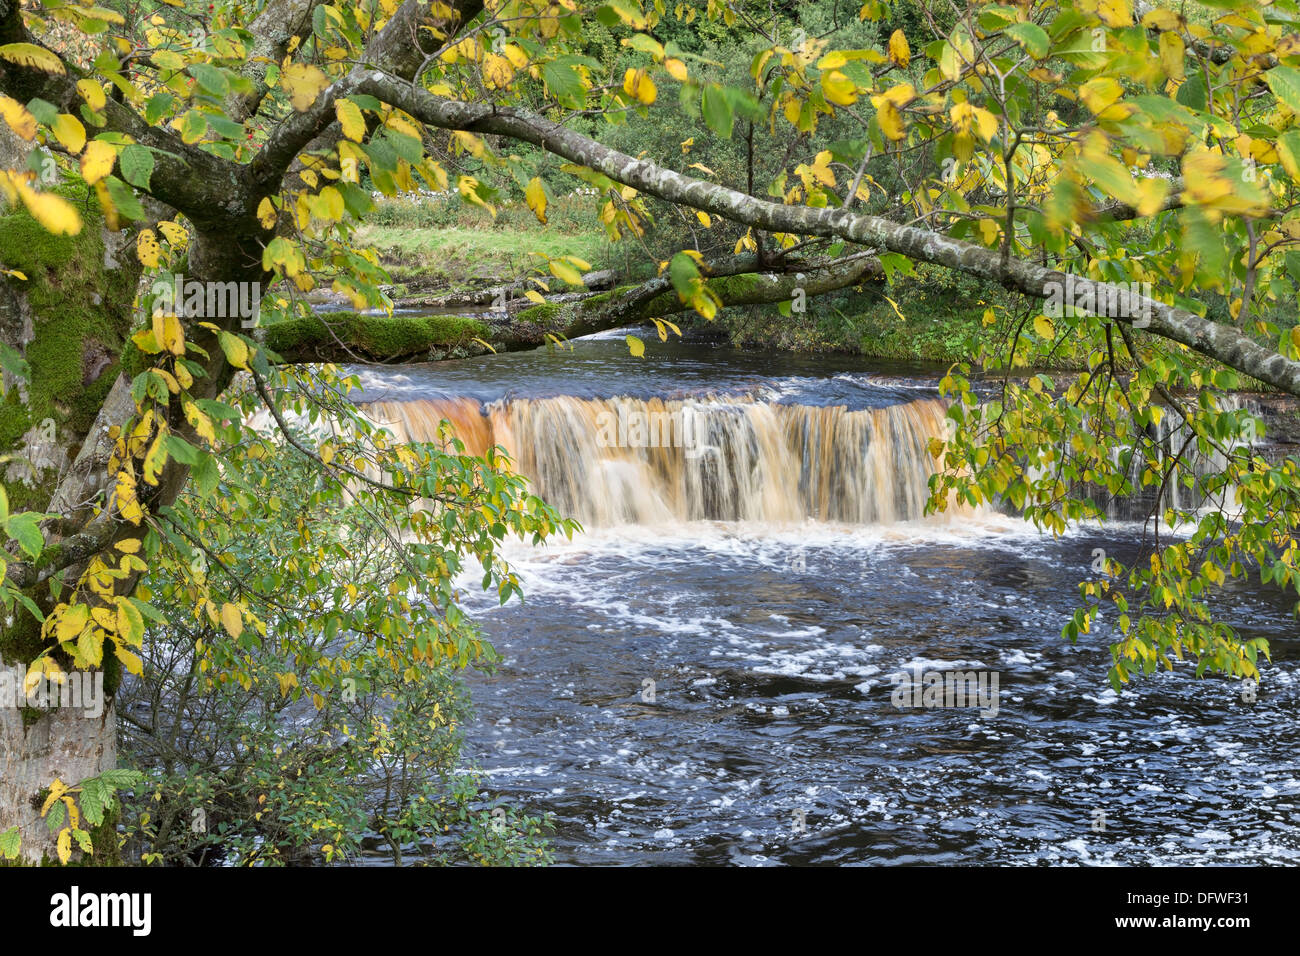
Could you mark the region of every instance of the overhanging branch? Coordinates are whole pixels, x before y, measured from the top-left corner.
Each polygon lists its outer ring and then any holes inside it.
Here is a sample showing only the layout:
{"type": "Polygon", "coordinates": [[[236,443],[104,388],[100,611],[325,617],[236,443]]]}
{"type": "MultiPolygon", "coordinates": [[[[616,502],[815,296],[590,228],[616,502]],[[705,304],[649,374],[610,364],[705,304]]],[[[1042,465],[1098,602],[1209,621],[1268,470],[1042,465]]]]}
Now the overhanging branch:
{"type": "MultiPolygon", "coordinates": [[[[552,338],[569,339],[688,311],[666,277],[657,277],[646,282],[570,301],[546,303],[517,312],[475,316],[370,316],[345,313],[294,319],[267,327],[265,345],[287,364],[315,362],[389,362],[436,360],[455,350],[459,354],[488,351],[486,343],[498,352],[534,349],[552,338]]],[[[755,272],[755,256],[736,256],[712,264],[706,284],[726,306],[768,304],[791,300],[799,289],[811,298],[884,276],[878,259],[866,252],[823,263],[789,262],[784,272],[755,272]]]]}
{"type": "MultiPolygon", "coordinates": [[[[448,100],[375,71],[367,71],[355,89],[398,106],[430,126],[505,136],[533,144],[653,196],[768,231],[807,236],[837,237],[979,277],[1040,300],[1065,289],[1066,274],[1019,258],[1003,258],[999,252],[936,233],[845,209],[785,206],[677,173],[610,148],[529,111],[448,100]]],[[[1290,394],[1300,396],[1300,363],[1260,345],[1235,328],[1214,323],[1188,310],[1137,294],[1123,286],[1071,275],[1069,280],[1080,295],[1092,294],[1094,301],[1114,301],[1119,316],[1144,316],[1146,332],[1174,341],[1290,394]]]]}

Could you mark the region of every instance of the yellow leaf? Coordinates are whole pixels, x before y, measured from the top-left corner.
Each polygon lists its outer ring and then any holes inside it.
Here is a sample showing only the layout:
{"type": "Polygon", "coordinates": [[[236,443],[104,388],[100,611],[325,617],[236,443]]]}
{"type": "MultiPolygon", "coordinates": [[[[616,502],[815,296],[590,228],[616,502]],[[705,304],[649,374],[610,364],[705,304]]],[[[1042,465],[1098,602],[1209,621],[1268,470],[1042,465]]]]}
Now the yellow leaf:
{"type": "Polygon", "coordinates": [[[1052,322],[1046,315],[1040,314],[1035,319],[1033,325],[1034,331],[1042,338],[1049,341],[1054,340],[1056,333],[1052,322]]]}
{"type": "Polygon", "coordinates": [[[199,436],[214,444],[216,440],[213,423],[209,417],[192,402],[187,400],[183,402],[183,409],[186,419],[195,429],[199,436]]]}
{"type": "Polygon", "coordinates": [[[318,198],[318,211],[323,211],[328,214],[318,217],[331,222],[336,222],[342,219],[345,211],[345,204],[342,194],[334,186],[327,186],[320,191],[318,198]]]}
{"type": "Polygon", "coordinates": [[[137,239],[137,256],[140,262],[148,268],[153,269],[159,265],[160,253],[160,248],[155,235],[151,229],[143,229],[137,239]]]}
{"type": "Polygon", "coordinates": [[[509,86],[515,75],[515,68],[511,60],[505,56],[489,52],[484,57],[481,68],[485,83],[489,88],[504,89],[509,86]]]}
{"type": "Polygon", "coordinates": [[[535,177],[530,180],[525,191],[525,198],[528,206],[534,213],[540,223],[546,224],[547,197],[540,177],[535,177]]]}
{"type": "Polygon", "coordinates": [[[296,111],[305,112],[314,104],[319,94],[330,85],[328,78],[317,66],[295,62],[282,70],[280,77],[280,85],[289,96],[291,104],[296,111]]]}
{"type": "Polygon", "coordinates": [[[664,61],[663,65],[666,70],[673,79],[679,82],[685,82],[689,79],[687,68],[682,60],[674,58],[669,58],[664,61]]]}
{"type": "Polygon", "coordinates": [[[1144,15],[1141,22],[1143,27],[1154,28],[1161,31],[1176,30],[1180,27],[1181,18],[1175,11],[1163,8],[1154,8],[1144,15]]]}
{"type": "Polygon", "coordinates": [[[134,524],[138,525],[143,516],[143,512],[136,496],[136,480],[130,472],[123,470],[118,472],[116,481],[115,496],[118,507],[122,517],[134,524]]]}
{"type": "Polygon", "coordinates": [[[711,228],[711,218],[708,213],[697,209],[696,214],[698,219],[705,229],[711,228]]]}
{"type": "Polygon", "coordinates": [[[79,92],[91,110],[98,111],[106,105],[106,96],[102,87],[99,83],[89,79],[78,80],[76,85],[79,92]]]}
{"type": "Polygon", "coordinates": [[[883,97],[876,97],[877,117],[882,132],[890,139],[895,141],[903,139],[905,135],[905,128],[901,113],[891,101],[883,97]]]}
{"type": "Polygon", "coordinates": [[[1152,216],[1162,208],[1170,189],[1170,184],[1167,180],[1158,178],[1149,178],[1138,181],[1139,199],[1135,207],[1141,219],[1152,216]]]}
{"type": "Polygon", "coordinates": [[[531,301],[537,304],[545,304],[546,300],[545,297],[535,290],[529,289],[525,291],[525,296],[531,301]]]}
{"type": "Polygon", "coordinates": [[[495,207],[488,203],[479,193],[480,181],[474,177],[468,176],[459,176],[457,183],[457,189],[462,198],[472,203],[483,207],[495,218],[496,212],[495,207]]]}
{"type": "Polygon", "coordinates": [[[127,670],[131,674],[138,675],[142,674],[143,667],[141,658],[132,652],[122,644],[114,642],[114,654],[127,670]]]}
{"type": "Polygon", "coordinates": [[[1185,75],[1185,43],[1177,33],[1171,32],[1160,33],[1158,44],[1161,65],[1166,75],[1171,79],[1182,80],[1185,75]]]}
{"type": "Polygon", "coordinates": [[[62,782],[60,778],[56,778],[51,784],[47,795],[42,807],[41,812],[42,817],[46,816],[53,805],[61,799],[63,795],[67,793],[69,789],[68,785],[62,782]]]}
{"type": "MultiPolygon", "coordinates": [[[[529,61],[528,54],[518,45],[514,43],[510,43],[505,45],[502,51],[516,69],[522,69],[528,65],[529,61]]],[[[452,95],[449,90],[446,94],[441,94],[449,96],[452,95]]]]}
{"type": "Polygon", "coordinates": [[[257,214],[259,220],[264,229],[270,229],[274,227],[277,219],[277,212],[270,197],[264,197],[261,201],[258,207],[257,214]]]}
{"type": "Polygon", "coordinates": [[[550,260],[549,264],[549,268],[552,274],[569,284],[575,286],[583,286],[581,274],[572,266],[561,260],[550,260]]]}
{"type": "Polygon", "coordinates": [[[364,116],[360,107],[349,99],[339,99],[335,105],[335,112],[344,135],[349,139],[360,143],[365,137],[367,128],[364,116]]]}
{"type": "Polygon", "coordinates": [[[858,88],[855,82],[839,70],[831,70],[821,74],[821,85],[823,94],[828,102],[842,106],[852,105],[858,99],[858,88]]]}
{"type": "Polygon", "coordinates": [[[447,189],[448,179],[445,171],[440,164],[427,157],[417,168],[421,176],[431,188],[441,193],[447,189]]]}
{"type": "Polygon", "coordinates": [[[161,343],[165,349],[178,356],[183,355],[185,351],[185,345],[182,327],[178,317],[174,314],[163,315],[163,335],[161,343]]]}
{"type": "Polygon", "coordinates": [[[890,37],[888,44],[889,57],[894,64],[900,67],[907,67],[910,61],[910,47],[902,30],[895,30],[890,37]]]}
{"type": "Polygon", "coordinates": [[[30,141],[34,138],[37,126],[35,118],[20,102],[5,95],[0,95],[0,118],[19,136],[25,140],[30,141]]]}
{"type": "Polygon", "coordinates": [[[73,641],[77,639],[86,628],[89,620],[89,607],[84,604],[70,606],[58,617],[55,629],[56,639],[61,643],[73,641]]]}
{"type": "Polygon", "coordinates": [[[174,221],[165,220],[158,223],[158,227],[173,248],[183,248],[188,245],[188,234],[184,228],[174,221]]]}
{"type": "Polygon", "coordinates": [[[630,335],[626,335],[625,339],[627,342],[630,352],[633,357],[640,357],[644,356],[645,350],[645,344],[640,338],[630,335]]]}
{"type": "Polygon", "coordinates": [[[629,68],[625,74],[623,86],[624,91],[638,101],[647,105],[655,101],[657,94],[656,88],[646,70],[629,68]]]}
{"type": "Polygon", "coordinates": [[[832,157],[831,150],[824,150],[817,154],[810,169],[814,178],[823,185],[833,188],[836,184],[834,173],[829,167],[832,157]]]}
{"type": "Polygon", "coordinates": [[[973,111],[976,133],[986,142],[990,141],[997,131],[998,121],[994,114],[987,110],[976,106],[973,111]]]}
{"type": "Polygon", "coordinates": [[[86,148],[81,158],[81,169],[83,177],[89,185],[93,185],[111,173],[116,159],[116,151],[112,145],[102,140],[94,140],[86,148]]]}
{"type": "Polygon", "coordinates": [[[1099,76],[1081,85],[1078,91],[1079,98],[1093,114],[1100,114],[1113,104],[1119,100],[1123,93],[1122,85],[1115,79],[1108,76],[1099,76]]]}
{"type": "Polygon", "coordinates": [[[0,46],[0,58],[23,66],[55,74],[62,74],[67,72],[58,56],[45,48],[29,43],[12,43],[0,46]]]}
{"type": "Polygon", "coordinates": [[[1133,21],[1130,0],[1100,0],[1097,4],[1097,13],[1106,25],[1112,27],[1125,27],[1133,25],[1133,21]]]}
{"type": "Polygon", "coordinates": [[[241,611],[236,605],[227,602],[223,604],[220,614],[221,622],[226,631],[234,638],[238,639],[243,632],[243,623],[241,611]]]}
{"type": "Polygon", "coordinates": [[[33,217],[46,229],[54,234],[75,235],[80,232],[82,224],[79,213],[71,203],[59,196],[47,193],[37,193],[24,185],[19,185],[19,192],[24,204],[33,217]]]}
{"type": "Polygon", "coordinates": [[[73,154],[80,153],[86,141],[86,134],[81,122],[69,114],[59,114],[52,126],[52,130],[59,142],[73,154]]]}
{"type": "Polygon", "coordinates": [[[241,337],[225,332],[220,332],[218,339],[219,343],[229,362],[233,367],[244,369],[248,367],[249,352],[247,343],[241,337]]]}
{"type": "Polygon", "coordinates": [[[71,829],[66,827],[59,834],[57,839],[56,848],[58,857],[61,863],[66,865],[69,861],[71,856],[71,829]]]}

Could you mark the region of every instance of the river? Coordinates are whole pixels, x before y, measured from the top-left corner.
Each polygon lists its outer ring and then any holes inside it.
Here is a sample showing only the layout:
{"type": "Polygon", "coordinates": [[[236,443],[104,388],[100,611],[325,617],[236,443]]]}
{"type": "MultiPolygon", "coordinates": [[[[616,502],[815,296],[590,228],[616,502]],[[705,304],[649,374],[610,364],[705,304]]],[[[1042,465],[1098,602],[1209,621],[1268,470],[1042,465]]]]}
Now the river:
{"type": "Polygon", "coordinates": [[[450,417],[472,449],[494,441],[511,450],[540,493],[587,526],[574,540],[539,549],[512,544],[504,552],[522,577],[526,600],[501,607],[466,581],[467,601],[504,660],[494,674],[469,675],[477,712],[469,743],[495,797],[533,814],[554,813],[556,862],[594,864],[1243,864],[1300,862],[1297,631],[1286,595],[1261,587],[1230,586],[1219,610],[1245,637],[1267,636],[1274,656],[1258,689],[1217,677],[1195,679],[1190,664],[1139,682],[1117,696],[1106,680],[1112,631],[1105,616],[1074,646],[1059,636],[1099,547],[1122,560],[1139,546],[1141,526],[1121,521],[1052,539],[1012,516],[970,511],[925,518],[926,441],[943,428],[935,368],[851,359],[767,354],[649,341],[645,358],[633,359],[621,337],[601,336],[559,349],[362,373],[371,407],[411,437],[424,437],[440,417],[450,417]],[[681,448],[608,447],[596,435],[622,415],[678,414],[691,422],[681,448]],[[933,672],[980,675],[990,696],[961,706],[925,707],[920,684],[933,672]]]}

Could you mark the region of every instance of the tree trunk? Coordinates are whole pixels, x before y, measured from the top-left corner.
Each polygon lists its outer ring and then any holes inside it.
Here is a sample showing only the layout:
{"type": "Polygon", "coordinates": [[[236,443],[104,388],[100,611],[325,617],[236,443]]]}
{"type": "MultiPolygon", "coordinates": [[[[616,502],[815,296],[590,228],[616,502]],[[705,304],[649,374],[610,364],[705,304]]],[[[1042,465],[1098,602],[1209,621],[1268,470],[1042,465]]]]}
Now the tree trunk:
{"type": "MultiPolygon", "coordinates": [[[[21,835],[20,860],[33,864],[57,859],[55,845],[57,834],[51,832],[39,812],[49,785],[56,779],[72,785],[116,767],[116,718],[111,698],[104,705],[102,713],[96,716],[84,709],[61,707],[40,710],[16,707],[14,697],[0,701],[0,833],[18,825],[21,835]]],[[[95,863],[103,863],[117,859],[116,838],[110,826],[107,833],[96,834],[95,863]]],[[[21,687],[27,667],[0,660],[0,687],[21,687]]]]}
{"type": "MultiPolygon", "coordinates": [[[[101,219],[89,213],[78,237],[49,237],[19,208],[6,208],[0,200],[0,266],[21,270],[25,279],[0,276],[0,341],[30,361],[30,372],[25,383],[7,378],[0,404],[0,473],[11,512],[56,510],[67,517],[90,509],[104,480],[103,469],[86,462],[101,443],[84,441],[103,411],[106,397],[125,392],[111,387],[120,379],[120,354],[132,323],[132,300],[140,272],[136,259],[123,248],[132,235],[107,232],[101,219]]],[[[29,663],[47,646],[31,613],[16,605],[0,622],[0,834],[17,825],[21,833],[20,859],[28,864],[57,859],[56,839],[39,812],[49,787],[57,778],[71,787],[116,766],[116,720],[111,698],[121,670],[111,654],[103,663],[103,692],[97,707],[28,707],[19,696],[29,663]]],[[[23,168],[33,145],[18,138],[0,119],[0,168],[23,168]]],[[[96,864],[119,859],[116,835],[111,822],[93,832],[96,864]]],[[[46,614],[55,603],[47,581],[22,588],[25,594],[46,614]]],[[[68,545],[63,524],[54,520],[43,525],[47,551],[68,545]]],[[[80,561],[68,568],[67,580],[75,583],[80,561]]],[[[14,550],[4,556],[10,563],[26,557],[14,550]]]]}

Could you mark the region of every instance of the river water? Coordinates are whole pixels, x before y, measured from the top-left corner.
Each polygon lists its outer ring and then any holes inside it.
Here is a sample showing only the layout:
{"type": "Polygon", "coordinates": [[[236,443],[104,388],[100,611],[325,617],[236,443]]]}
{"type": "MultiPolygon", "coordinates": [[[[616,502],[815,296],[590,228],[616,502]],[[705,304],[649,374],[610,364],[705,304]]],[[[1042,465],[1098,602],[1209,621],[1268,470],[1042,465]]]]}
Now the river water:
{"type": "Polygon", "coordinates": [[[543,549],[510,544],[505,553],[522,577],[526,600],[501,607],[466,581],[466,601],[505,660],[494,674],[469,676],[478,714],[469,742],[493,795],[532,814],[553,813],[557,862],[594,864],[1227,864],[1300,862],[1299,641],[1288,597],[1270,589],[1232,587],[1219,610],[1245,637],[1267,636],[1274,656],[1257,691],[1221,678],[1194,679],[1190,664],[1115,693],[1106,681],[1112,632],[1105,617],[1075,646],[1059,636],[1099,547],[1122,560],[1139,546],[1140,526],[1119,523],[1051,539],[1012,517],[983,511],[924,518],[925,441],[941,429],[942,408],[933,387],[942,369],[650,343],[645,359],[631,359],[620,336],[558,349],[362,374],[378,415],[415,438],[447,416],[471,447],[503,443],[550,501],[585,522],[585,533],[543,549]],[[682,448],[610,447],[592,436],[622,408],[625,413],[684,413],[695,423],[682,448]],[[979,674],[992,695],[969,706],[929,707],[895,694],[934,671],[979,674]]]}

